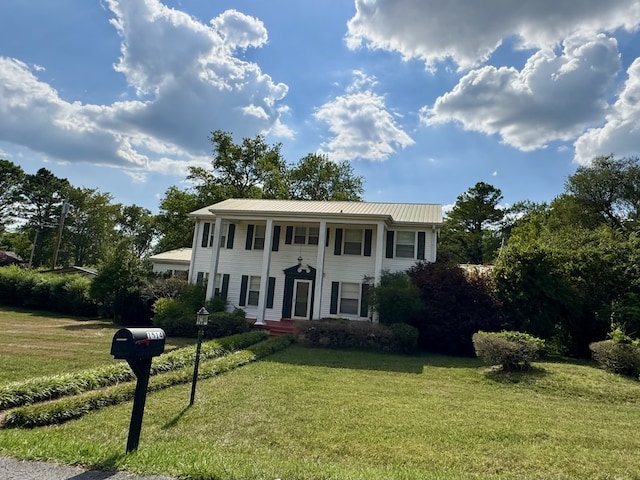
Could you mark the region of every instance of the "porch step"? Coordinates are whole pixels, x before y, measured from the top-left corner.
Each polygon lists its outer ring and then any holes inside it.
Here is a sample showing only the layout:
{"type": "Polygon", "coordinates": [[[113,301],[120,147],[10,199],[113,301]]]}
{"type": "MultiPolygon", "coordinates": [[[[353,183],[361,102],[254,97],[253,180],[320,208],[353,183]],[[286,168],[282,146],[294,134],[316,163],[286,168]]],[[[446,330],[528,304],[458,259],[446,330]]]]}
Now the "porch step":
{"type": "Polygon", "coordinates": [[[261,329],[268,330],[270,336],[275,336],[292,335],[296,333],[295,325],[295,321],[288,319],[284,319],[279,321],[274,321],[266,320],[265,325],[257,326],[256,327],[261,329]]]}

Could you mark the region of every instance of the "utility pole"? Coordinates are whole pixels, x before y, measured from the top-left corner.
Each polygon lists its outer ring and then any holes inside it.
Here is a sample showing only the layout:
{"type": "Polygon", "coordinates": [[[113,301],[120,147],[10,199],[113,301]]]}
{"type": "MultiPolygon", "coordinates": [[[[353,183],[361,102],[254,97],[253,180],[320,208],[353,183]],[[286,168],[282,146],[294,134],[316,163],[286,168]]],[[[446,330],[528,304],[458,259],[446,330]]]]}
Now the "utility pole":
{"type": "Polygon", "coordinates": [[[56,245],[53,256],[51,270],[55,270],[56,265],[63,231],[65,218],[68,212],[70,207],[69,202],[69,193],[68,191],[63,203],[62,208],[59,225],[57,240],[56,245]]]}

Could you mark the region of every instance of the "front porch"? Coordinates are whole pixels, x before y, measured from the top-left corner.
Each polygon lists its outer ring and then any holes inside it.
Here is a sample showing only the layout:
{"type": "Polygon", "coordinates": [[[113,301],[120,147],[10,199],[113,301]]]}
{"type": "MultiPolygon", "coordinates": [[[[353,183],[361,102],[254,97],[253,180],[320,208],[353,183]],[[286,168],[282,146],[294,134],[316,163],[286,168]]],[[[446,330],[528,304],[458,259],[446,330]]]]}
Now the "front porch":
{"type": "Polygon", "coordinates": [[[279,321],[265,320],[263,325],[255,325],[256,319],[247,319],[247,321],[252,328],[255,328],[268,331],[270,336],[274,336],[293,335],[296,333],[295,320],[291,319],[282,319],[279,321]]]}

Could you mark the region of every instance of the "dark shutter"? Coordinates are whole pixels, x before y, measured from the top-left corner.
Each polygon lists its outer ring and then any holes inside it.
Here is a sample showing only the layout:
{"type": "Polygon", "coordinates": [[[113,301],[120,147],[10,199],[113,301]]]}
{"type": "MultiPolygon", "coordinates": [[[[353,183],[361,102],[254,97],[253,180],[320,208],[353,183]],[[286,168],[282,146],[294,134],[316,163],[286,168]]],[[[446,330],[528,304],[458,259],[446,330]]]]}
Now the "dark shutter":
{"type": "Polygon", "coordinates": [[[204,225],[201,242],[201,246],[203,247],[207,247],[208,245],[209,240],[210,226],[211,226],[209,222],[205,222],[204,225]]]}
{"type": "Polygon", "coordinates": [[[332,282],[331,290],[330,313],[331,314],[337,314],[338,312],[338,304],[339,286],[339,282],[332,282]]]}
{"type": "Polygon", "coordinates": [[[246,241],[245,248],[247,250],[251,250],[252,248],[254,229],[254,225],[250,223],[247,227],[246,241]]]}
{"type": "Polygon", "coordinates": [[[425,232],[418,232],[418,238],[417,259],[419,260],[424,260],[425,258],[425,232]]]}
{"type": "Polygon", "coordinates": [[[235,228],[235,224],[229,224],[228,228],[227,243],[226,248],[229,249],[233,249],[234,240],[235,228]]]}
{"type": "Polygon", "coordinates": [[[266,308],[273,308],[274,299],[275,287],[276,278],[274,277],[269,277],[268,280],[267,294],[266,303],[266,308]]]}
{"type": "Polygon", "coordinates": [[[221,293],[221,297],[225,300],[227,299],[228,290],[230,274],[223,274],[222,279],[221,293]]]}
{"type": "Polygon", "coordinates": [[[197,272],[197,278],[196,282],[198,285],[202,285],[204,281],[204,272],[197,272]]]}
{"type": "Polygon", "coordinates": [[[294,279],[293,277],[286,277],[285,282],[283,300],[282,314],[282,318],[291,318],[291,314],[293,297],[294,279]]]}
{"type": "Polygon", "coordinates": [[[360,317],[367,317],[368,315],[368,299],[369,285],[367,284],[362,284],[361,289],[361,300],[360,317]]]}
{"type": "Polygon", "coordinates": [[[364,234],[364,256],[371,256],[372,246],[372,229],[365,229],[364,234]]]}
{"type": "Polygon", "coordinates": [[[273,227],[272,250],[273,251],[279,251],[279,242],[280,238],[281,226],[277,225],[273,227]]]}
{"type": "Polygon", "coordinates": [[[394,231],[389,230],[388,232],[387,230],[386,247],[386,258],[393,258],[394,238],[394,231]]]}
{"type": "Polygon", "coordinates": [[[249,277],[246,275],[242,275],[239,302],[240,307],[241,306],[245,306],[246,304],[246,300],[248,284],[249,277]]]}
{"type": "Polygon", "coordinates": [[[342,251],[342,239],[343,229],[341,228],[336,228],[335,234],[334,251],[334,255],[341,255],[342,251]]]}
{"type": "Polygon", "coordinates": [[[329,247],[330,241],[330,228],[327,228],[326,231],[326,236],[325,247],[329,247]]]}
{"type": "Polygon", "coordinates": [[[285,244],[289,245],[292,244],[293,236],[293,226],[288,226],[286,227],[285,240],[285,244]]]}

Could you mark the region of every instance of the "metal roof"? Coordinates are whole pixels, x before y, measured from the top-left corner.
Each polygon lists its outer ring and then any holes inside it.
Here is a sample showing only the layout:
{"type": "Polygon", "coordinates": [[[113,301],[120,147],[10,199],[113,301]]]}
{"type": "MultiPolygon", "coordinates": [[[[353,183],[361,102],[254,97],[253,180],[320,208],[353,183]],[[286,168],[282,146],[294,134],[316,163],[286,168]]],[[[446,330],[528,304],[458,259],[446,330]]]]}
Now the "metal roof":
{"type": "Polygon", "coordinates": [[[189,214],[194,217],[210,216],[218,214],[225,216],[277,216],[337,218],[342,218],[346,219],[356,217],[361,219],[382,220],[397,224],[421,224],[438,225],[442,224],[442,206],[438,204],[364,202],[340,201],[271,200],[264,199],[229,199],[195,211],[189,214]]]}
{"type": "Polygon", "coordinates": [[[159,253],[155,255],[150,256],[150,259],[158,263],[189,263],[191,260],[192,249],[184,247],[184,248],[177,249],[159,253]]]}

